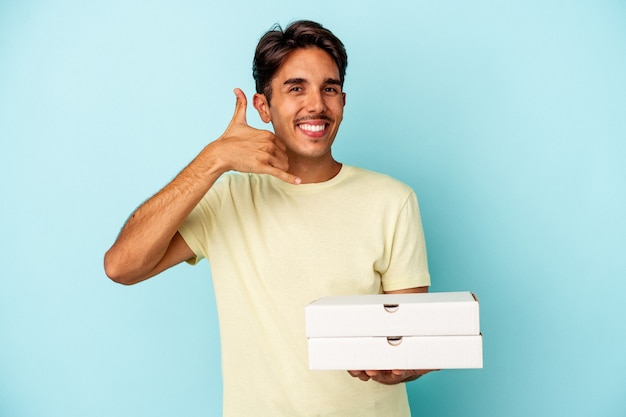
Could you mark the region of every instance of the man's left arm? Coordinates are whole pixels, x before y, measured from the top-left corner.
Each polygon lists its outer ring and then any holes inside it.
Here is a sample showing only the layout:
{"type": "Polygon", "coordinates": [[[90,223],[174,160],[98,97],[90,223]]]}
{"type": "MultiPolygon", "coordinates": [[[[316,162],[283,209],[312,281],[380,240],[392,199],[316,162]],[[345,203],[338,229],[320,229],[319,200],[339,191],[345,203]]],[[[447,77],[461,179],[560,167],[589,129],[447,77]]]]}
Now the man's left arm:
{"type": "MultiPolygon", "coordinates": [[[[412,381],[433,370],[367,370],[365,371],[348,371],[351,376],[358,378],[363,381],[373,380],[380,383],[390,385],[412,381]]],[[[420,293],[424,293],[428,292],[428,286],[417,287],[392,291],[385,291],[385,294],[420,293]]]]}

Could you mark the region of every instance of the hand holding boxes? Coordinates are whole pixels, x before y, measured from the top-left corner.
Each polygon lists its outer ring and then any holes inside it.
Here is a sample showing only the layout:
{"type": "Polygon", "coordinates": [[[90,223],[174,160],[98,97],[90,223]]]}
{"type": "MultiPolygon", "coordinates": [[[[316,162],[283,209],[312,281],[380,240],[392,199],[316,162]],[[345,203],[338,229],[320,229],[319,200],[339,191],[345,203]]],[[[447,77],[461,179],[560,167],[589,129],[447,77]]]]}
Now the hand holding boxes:
{"type": "Polygon", "coordinates": [[[444,292],[440,293],[387,294],[352,296],[333,296],[321,298],[305,307],[306,326],[309,348],[309,367],[313,370],[366,370],[482,368],[482,338],[479,325],[479,302],[471,292],[444,292]]]}

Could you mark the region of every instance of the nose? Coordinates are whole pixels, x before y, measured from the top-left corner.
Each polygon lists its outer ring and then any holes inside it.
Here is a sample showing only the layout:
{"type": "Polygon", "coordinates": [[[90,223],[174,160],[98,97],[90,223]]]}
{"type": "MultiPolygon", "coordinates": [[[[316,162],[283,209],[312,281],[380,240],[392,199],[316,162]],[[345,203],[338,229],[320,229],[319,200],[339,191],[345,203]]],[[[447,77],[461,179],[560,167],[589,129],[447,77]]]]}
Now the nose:
{"type": "Polygon", "coordinates": [[[319,91],[312,90],[314,91],[309,91],[309,94],[307,95],[306,108],[309,113],[323,113],[326,109],[326,105],[322,93],[319,91]]]}

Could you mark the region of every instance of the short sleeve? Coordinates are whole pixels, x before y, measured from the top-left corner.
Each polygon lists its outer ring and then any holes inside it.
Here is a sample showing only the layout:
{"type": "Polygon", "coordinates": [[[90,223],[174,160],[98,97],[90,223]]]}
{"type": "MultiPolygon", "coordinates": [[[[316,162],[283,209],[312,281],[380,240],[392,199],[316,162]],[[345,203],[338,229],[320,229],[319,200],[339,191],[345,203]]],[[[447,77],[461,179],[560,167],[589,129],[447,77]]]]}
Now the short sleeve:
{"type": "Polygon", "coordinates": [[[381,276],[383,291],[391,291],[424,286],[430,286],[430,276],[428,268],[427,254],[425,240],[417,198],[414,192],[411,192],[399,212],[391,239],[390,251],[388,267],[381,276]]]}
{"type": "Polygon", "coordinates": [[[223,176],[206,194],[179,227],[178,231],[186,243],[196,256],[187,261],[190,264],[194,265],[204,258],[208,258],[209,245],[214,232],[217,213],[221,204],[220,192],[224,189],[226,181],[223,176]]]}

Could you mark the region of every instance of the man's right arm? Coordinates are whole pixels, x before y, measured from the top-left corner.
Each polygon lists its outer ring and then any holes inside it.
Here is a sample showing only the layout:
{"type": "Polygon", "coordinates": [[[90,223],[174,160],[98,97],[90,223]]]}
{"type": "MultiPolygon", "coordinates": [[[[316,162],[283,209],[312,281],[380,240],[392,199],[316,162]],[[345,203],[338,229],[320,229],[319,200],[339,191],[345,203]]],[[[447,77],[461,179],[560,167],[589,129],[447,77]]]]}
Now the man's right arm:
{"type": "Polygon", "coordinates": [[[247,125],[246,116],[247,100],[242,91],[236,88],[235,93],[237,98],[234,116],[225,132],[220,138],[206,146],[195,159],[166,186],[143,204],[132,214],[122,229],[116,241],[105,255],[104,262],[105,272],[112,280],[127,285],[137,283],[153,276],[174,265],[191,258],[194,254],[177,231],[184,220],[223,173],[232,170],[243,172],[262,173],[273,175],[285,181],[297,184],[299,179],[288,173],[288,163],[284,145],[275,135],[268,131],[255,129],[247,125]]]}
{"type": "Polygon", "coordinates": [[[212,162],[210,152],[205,148],[176,178],[143,204],[130,216],[113,245],[105,255],[104,266],[106,274],[116,282],[129,285],[145,280],[174,265],[192,257],[193,253],[177,233],[178,228],[187,216],[220,175],[219,165],[212,162]]]}

